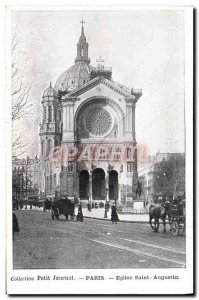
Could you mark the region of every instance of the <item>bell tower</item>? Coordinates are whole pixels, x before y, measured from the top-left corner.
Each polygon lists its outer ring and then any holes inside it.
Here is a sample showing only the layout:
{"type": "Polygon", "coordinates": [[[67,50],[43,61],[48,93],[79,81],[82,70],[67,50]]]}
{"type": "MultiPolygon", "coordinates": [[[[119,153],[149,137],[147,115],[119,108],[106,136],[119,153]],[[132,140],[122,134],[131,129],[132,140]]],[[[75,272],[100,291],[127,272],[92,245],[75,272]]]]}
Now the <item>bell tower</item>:
{"type": "Polygon", "coordinates": [[[80,23],[82,24],[81,35],[79,39],[79,42],[77,44],[77,56],[75,60],[75,63],[83,62],[88,64],[90,63],[90,59],[88,57],[88,48],[89,46],[87,42],[86,43],[86,38],[84,33],[84,29],[83,24],[86,23],[82,20],[80,23]]]}
{"type": "Polygon", "coordinates": [[[50,85],[44,92],[42,99],[42,104],[43,112],[42,121],[40,124],[40,145],[41,147],[40,156],[43,157],[49,156],[52,152],[55,146],[60,146],[61,142],[62,130],[62,117],[61,108],[57,98],[57,93],[52,87],[50,82],[50,85]]]}

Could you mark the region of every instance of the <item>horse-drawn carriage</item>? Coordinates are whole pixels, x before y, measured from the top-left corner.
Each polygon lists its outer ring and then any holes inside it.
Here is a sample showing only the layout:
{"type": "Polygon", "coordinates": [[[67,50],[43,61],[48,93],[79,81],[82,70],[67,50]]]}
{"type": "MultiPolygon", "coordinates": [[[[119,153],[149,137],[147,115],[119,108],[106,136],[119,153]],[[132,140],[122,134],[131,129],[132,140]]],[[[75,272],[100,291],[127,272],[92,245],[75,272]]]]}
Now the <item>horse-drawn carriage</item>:
{"type": "Polygon", "coordinates": [[[50,212],[52,205],[50,200],[46,199],[45,200],[43,203],[43,211],[49,211],[50,212]]]}
{"type": "Polygon", "coordinates": [[[75,216],[75,205],[74,200],[70,199],[66,197],[63,197],[59,199],[54,201],[52,204],[52,219],[56,218],[58,221],[60,215],[64,215],[66,219],[67,220],[68,220],[68,216],[70,216],[70,219],[73,220],[75,216]]]}
{"type": "Polygon", "coordinates": [[[158,201],[156,196],[156,201],[153,202],[149,208],[149,222],[154,232],[158,232],[159,224],[159,220],[161,219],[163,223],[164,227],[164,232],[166,232],[166,225],[167,221],[170,226],[170,230],[172,235],[175,236],[180,235],[184,235],[185,233],[185,198],[180,196],[173,200],[168,197],[163,197],[162,200],[158,201]]]}
{"type": "Polygon", "coordinates": [[[173,200],[170,205],[170,211],[168,214],[169,223],[170,227],[171,233],[173,236],[182,235],[182,237],[185,233],[185,200],[183,199],[178,198],[174,200],[173,200]]]}

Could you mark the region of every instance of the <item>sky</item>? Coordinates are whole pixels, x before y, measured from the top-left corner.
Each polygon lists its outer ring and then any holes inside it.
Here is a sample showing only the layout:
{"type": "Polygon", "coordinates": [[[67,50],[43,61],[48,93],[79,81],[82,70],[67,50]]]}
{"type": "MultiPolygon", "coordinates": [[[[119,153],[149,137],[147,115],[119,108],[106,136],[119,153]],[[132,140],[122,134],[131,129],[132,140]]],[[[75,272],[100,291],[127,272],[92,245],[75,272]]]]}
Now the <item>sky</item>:
{"type": "Polygon", "coordinates": [[[16,125],[18,129],[23,132],[24,142],[27,146],[27,152],[31,157],[39,154],[39,125],[42,109],[41,101],[44,90],[49,86],[50,80],[53,86],[59,76],[68,68],[73,65],[76,54],[76,47],[81,31],[81,20],[85,20],[84,29],[89,47],[89,56],[93,66],[97,65],[96,60],[101,56],[106,67],[112,67],[112,79],[130,88],[143,89],[143,94],[137,103],[136,110],[136,136],[138,145],[143,145],[148,149],[148,153],[152,155],[158,152],[184,152],[184,18],[183,11],[165,10],[127,10],[105,11],[101,10],[54,11],[50,10],[40,11],[28,11],[12,11],[12,35],[16,32],[18,41],[17,60],[23,74],[23,80],[28,85],[32,82],[29,101],[34,105],[30,115],[22,120],[16,125]]]}

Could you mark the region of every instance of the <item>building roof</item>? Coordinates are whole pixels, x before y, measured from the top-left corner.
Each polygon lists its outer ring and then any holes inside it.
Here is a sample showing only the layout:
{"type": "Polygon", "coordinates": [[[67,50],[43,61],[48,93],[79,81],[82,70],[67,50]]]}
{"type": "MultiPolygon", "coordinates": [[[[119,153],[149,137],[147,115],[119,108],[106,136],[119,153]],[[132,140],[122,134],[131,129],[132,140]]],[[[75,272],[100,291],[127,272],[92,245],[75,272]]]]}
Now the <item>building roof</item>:
{"type": "Polygon", "coordinates": [[[55,89],[58,93],[58,91],[65,92],[69,92],[77,88],[86,83],[90,80],[90,72],[95,68],[90,65],[90,64],[83,62],[78,62],[62,73],[57,80],[55,85],[55,89]]]}
{"type": "Polygon", "coordinates": [[[46,89],[45,90],[43,96],[44,97],[56,97],[57,95],[57,93],[55,89],[51,86],[51,82],[50,81],[50,86],[46,89]]]}

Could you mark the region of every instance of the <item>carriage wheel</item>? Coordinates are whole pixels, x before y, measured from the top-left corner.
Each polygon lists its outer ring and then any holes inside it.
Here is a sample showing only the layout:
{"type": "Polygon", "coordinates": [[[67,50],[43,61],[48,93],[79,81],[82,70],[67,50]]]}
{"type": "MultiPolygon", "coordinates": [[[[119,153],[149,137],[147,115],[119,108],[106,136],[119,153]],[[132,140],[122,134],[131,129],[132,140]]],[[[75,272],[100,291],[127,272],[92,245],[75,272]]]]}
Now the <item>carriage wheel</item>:
{"type": "Polygon", "coordinates": [[[182,236],[185,234],[185,228],[184,224],[179,224],[179,235],[182,236]]]}
{"type": "Polygon", "coordinates": [[[175,221],[174,220],[171,224],[171,233],[173,236],[177,236],[179,232],[179,226],[177,222],[175,221]]]}

